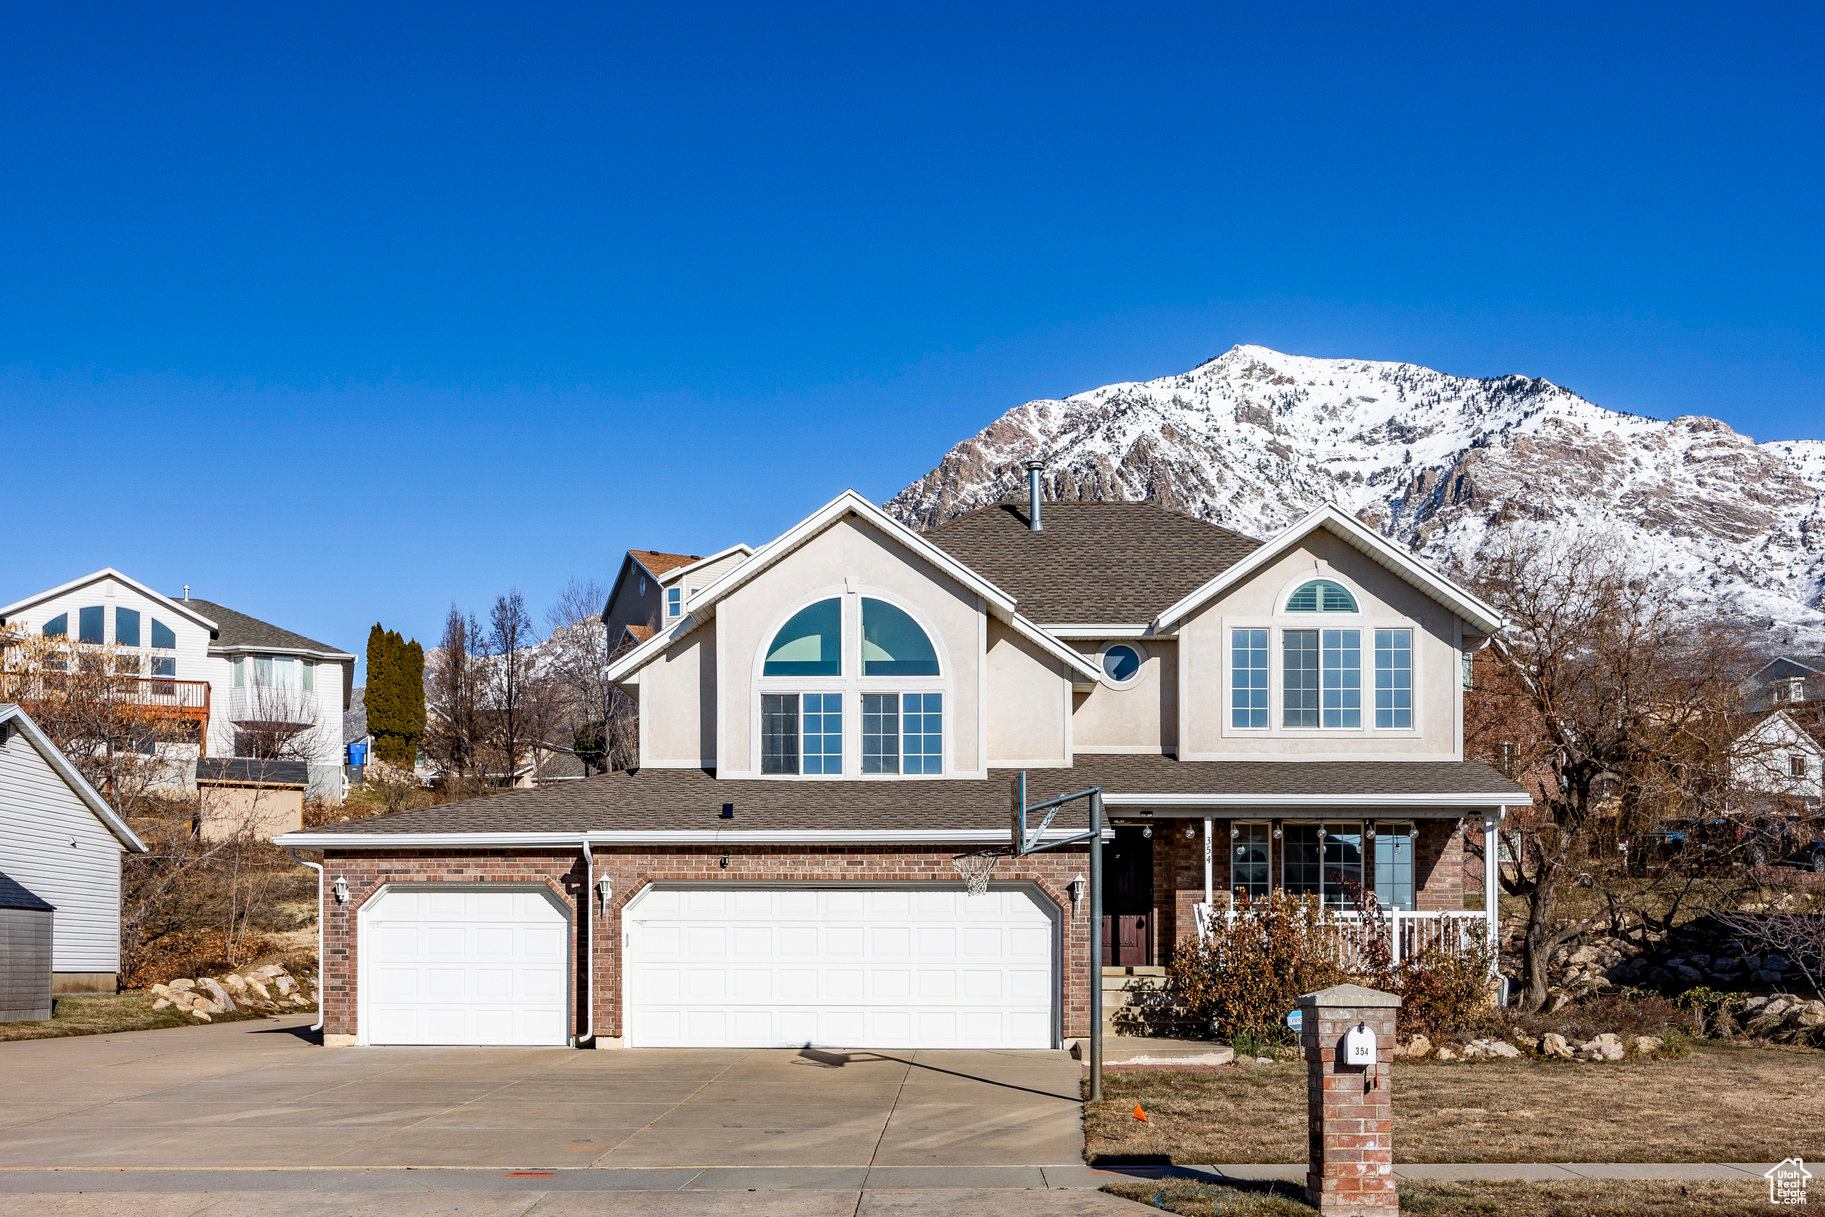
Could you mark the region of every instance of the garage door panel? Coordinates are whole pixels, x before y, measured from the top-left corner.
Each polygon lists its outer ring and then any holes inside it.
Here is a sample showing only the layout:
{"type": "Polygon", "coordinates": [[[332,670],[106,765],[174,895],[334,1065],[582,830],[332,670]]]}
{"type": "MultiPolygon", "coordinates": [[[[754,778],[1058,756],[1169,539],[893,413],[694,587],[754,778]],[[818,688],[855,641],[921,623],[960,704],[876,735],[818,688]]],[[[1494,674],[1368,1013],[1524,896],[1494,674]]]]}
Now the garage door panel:
{"type": "Polygon", "coordinates": [[[656,889],[627,911],[628,1036],[635,1046],[797,1046],[807,1043],[854,1047],[1050,1047],[1055,1038],[1054,924],[1043,908],[1025,892],[999,890],[974,899],[952,888],[728,888],[720,890],[656,889]]]}
{"type": "Polygon", "coordinates": [[[427,891],[402,886],[388,890],[362,911],[360,927],[365,983],[358,1006],[365,1040],[375,1044],[563,1044],[567,1038],[568,928],[566,913],[536,891],[427,891]]]}

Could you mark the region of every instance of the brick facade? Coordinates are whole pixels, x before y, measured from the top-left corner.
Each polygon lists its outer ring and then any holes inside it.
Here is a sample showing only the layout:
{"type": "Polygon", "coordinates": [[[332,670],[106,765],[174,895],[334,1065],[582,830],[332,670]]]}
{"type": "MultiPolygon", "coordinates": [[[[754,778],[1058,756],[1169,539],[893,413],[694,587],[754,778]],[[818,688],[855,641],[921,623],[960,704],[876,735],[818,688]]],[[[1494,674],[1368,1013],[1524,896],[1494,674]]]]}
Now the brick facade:
{"type": "Polygon", "coordinates": [[[1399,997],[1353,985],[1343,985],[1298,999],[1303,1018],[1301,1040],[1308,1066],[1308,1152],[1307,1199],[1325,1217],[1398,1217],[1399,1203],[1393,1167],[1392,1051],[1394,1047],[1399,997]],[[1352,1065],[1340,1058],[1346,1034],[1360,1023],[1376,1036],[1376,1059],[1372,1065],[1352,1065]]]}
{"type": "MultiPolygon", "coordinates": [[[[571,915],[571,953],[574,961],[572,1035],[586,1026],[587,952],[593,939],[595,955],[595,1033],[605,1039],[622,1037],[621,912],[632,898],[655,881],[825,883],[959,882],[950,851],[920,847],[834,847],[783,852],[779,846],[687,847],[598,848],[594,852],[594,879],[609,878],[613,889],[606,917],[588,882],[579,850],[371,850],[330,852],[324,859],[326,882],[344,876],[350,889],[347,903],[327,902],[324,929],[323,1015],[326,1035],[355,1036],[358,1024],[358,911],[384,884],[505,882],[543,884],[561,899],[571,915]],[[576,913],[580,899],[588,910],[587,926],[579,934],[576,913]]],[[[1064,929],[1063,1036],[1068,1040],[1088,1033],[1090,993],[1088,899],[1073,910],[1067,887],[1073,877],[1088,870],[1086,852],[1078,848],[1000,860],[993,880],[1028,882],[1059,908],[1064,929]]]]}

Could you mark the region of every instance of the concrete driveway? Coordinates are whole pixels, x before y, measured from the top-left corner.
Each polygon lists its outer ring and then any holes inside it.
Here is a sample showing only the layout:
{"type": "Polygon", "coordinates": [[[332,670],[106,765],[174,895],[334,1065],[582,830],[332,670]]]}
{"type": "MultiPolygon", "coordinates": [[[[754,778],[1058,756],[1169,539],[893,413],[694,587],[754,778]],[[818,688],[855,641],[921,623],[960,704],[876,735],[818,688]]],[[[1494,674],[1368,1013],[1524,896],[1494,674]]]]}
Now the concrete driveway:
{"type": "Polygon", "coordinates": [[[984,1212],[1103,1212],[1128,1205],[1091,1191],[1103,1179],[1083,1166],[1078,1064],[1063,1052],[826,1052],[811,1050],[322,1049],[305,1037],[306,1018],[0,1044],[0,1213],[32,1195],[61,1194],[62,1204],[31,1211],[117,1211],[151,1217],[216,1210],[225,1195],[269,1191],[315,1194],[336,1211],[356,1212],[344,1191],[363,1193],[394,1217],[410,1197],[462,1192],[466,1211],[556,1212],[586,1194],[595,1213],[648,1197],[627,1211],[721,1212],[718,1200],[776,1192],[785,1212],[921,1211],[928,1190],[936,1211],[968,1211],[964,1190],[983,1189],[984,1212]],[[651,1203],[659,1193],[697,1196],[687,1205],[651,1203]],[[78,1190],[88,1195],[87,1210],[69,1207],[78,1190]],[[163,1198],[149,1207],[136,1205],[135,1194],[163,1198]]]}

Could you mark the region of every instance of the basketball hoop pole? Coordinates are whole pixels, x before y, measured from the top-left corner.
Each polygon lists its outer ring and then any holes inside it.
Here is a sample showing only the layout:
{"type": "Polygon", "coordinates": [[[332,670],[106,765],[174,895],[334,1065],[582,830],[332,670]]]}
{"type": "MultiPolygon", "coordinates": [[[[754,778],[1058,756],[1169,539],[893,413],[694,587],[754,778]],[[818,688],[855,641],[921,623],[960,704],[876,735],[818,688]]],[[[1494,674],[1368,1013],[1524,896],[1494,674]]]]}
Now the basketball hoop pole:
{"type": "Polygon", "coordinates": [[[1090,795],[1089,863],[1091,968],[1090,1003],[1090,1075],[1089,1098],[1093,1101],[1101,1101],[1103,1086],[1103,997],[1101,971],[1102,963],[1102,828],[1103,814],[1102,795],[1099,788],[1090,795]]]}

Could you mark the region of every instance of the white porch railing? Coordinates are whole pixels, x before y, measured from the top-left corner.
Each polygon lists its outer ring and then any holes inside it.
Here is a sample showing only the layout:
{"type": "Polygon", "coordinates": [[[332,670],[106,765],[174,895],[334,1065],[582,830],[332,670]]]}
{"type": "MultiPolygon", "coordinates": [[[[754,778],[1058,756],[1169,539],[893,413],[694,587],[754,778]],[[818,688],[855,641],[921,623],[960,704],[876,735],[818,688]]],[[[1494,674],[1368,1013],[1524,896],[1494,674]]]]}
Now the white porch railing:
{"type": "MultiPolygon", "coordinates": [[[[1361,966],[1369,937],[1378,931],[1387,933],[1392,961],[1396,965],[1432,948],[1461,958],[1484,931],[1488,920],[1482,911],[1413,911],[1385,909],[1373,920],[1356,911],[1326,910],[1323,921],[1313,927],[1316,933],[1330,939],[1336,962],[1346,968],[1361,966]]],[[[1200,944],[1208,941],[1210,931],[1217,918],[1229,923],[1252,914],[1234,909],[1215,910],[1203,902],[1193,905],[1194,919],[1200,944]]]]}

